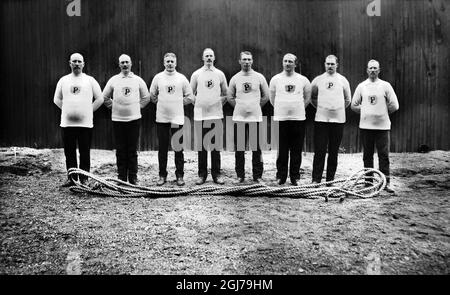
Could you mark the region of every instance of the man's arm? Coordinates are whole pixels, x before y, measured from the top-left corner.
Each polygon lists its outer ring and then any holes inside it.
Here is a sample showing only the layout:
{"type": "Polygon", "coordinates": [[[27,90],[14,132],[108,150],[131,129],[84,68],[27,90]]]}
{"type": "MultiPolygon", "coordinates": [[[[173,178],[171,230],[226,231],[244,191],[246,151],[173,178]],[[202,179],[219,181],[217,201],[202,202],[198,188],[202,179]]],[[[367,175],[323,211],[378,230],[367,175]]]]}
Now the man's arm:
{"type": "Polygon", "coordinates": [[[107,83],[102,93],[102,94],[104,101],[104,105],[109,109],[113,108],[112,107],[112,98],[113,89],[111,83],[111,78],[107,83]]]}
{"type": "Polygon", "coordinates": [[[386,94],[386,98],[387,106],[389,114],[394,112],[398,110],[399,108],[399,104],[398,99],[396,95],[394,90],[390,84],[389,82],[387,85],[386,94]]]}
{"type": "Polygon", "coordinates": [[[158,79],[156,75],[152,80],[151,85],[149,89],[150,97],[150,101],[153,103],[157,104],[158,100],[159,90],[158,83],[158,79]]]}
{"type": "Polygon", "coordinates": [[[272,105],[273,106],[274,106],[276,91],[276,85],[274,77],[272,77],[269,83],[269,100],[272,105]]]}
{"type": "Polygon", "coordinates": [[[270,96],[269,92],[269,88],[266,80],[264,76],[261,73],[260,80],[261,80],[260,84],[261,98],[260,103],[261,109],[269,100],[269,96],[270,96]]]}
{"type": "Polygon", "coordinates": [[[53,100],[56,105],[61,109],[62,107],[63,102],[62,101],[63,98],[62,93],[62,86],[61,79],[60,79],[57,84],[53,100]]]}
{"type": "Polygon", "coordinates": [[[348,81],[348,80],[344,78],[344,88],[343,90],[344,94],[345,108],[347,108],[351,103],[351,98],[352,100],[351,93],[350,85],[348,81]]]}
{"type": "Polygon", "coordinates": [[[191,77],[190,82],[190,86],[192,90],[192,104],[194,104],[195,106],[197,92],[198,80],[198,74],[195,72],[194,72],[191,77]]]}
{"type": "Polygon", "coordinates": [[[318,93],[317,78],[311,82],[311,105],[315,108],[317,108],[318,100],[318,93]]]}
{"type": "Polygon", "coordinates": [[[147,86],[145,82],[142,78],[140,78],[139,83],[140,101],[140,107],[141,109],[145,108],[150,101],[150,94],[147,88],[147,86]]]}
{"type": "Polygon", "coordinates": [[[229,104],[233,107],[235,107],[236,103],[236,85],[234,80],[233,77],[230,81],[230,84],[227,91],[227,100],[229,104]]]}
{"type": "Polygon", "coordinates": [[[223,72],[221,74],[221,80],[220,84],[221,92],[221,100],[223,106],[227,101],[227,93],[228,87],[227,83],[226,78],[223,72]]]}
{"type": "Polygon", "coordinates": [[[183,87],[182,85],[183,93],[183,104],[185,105],[193,103],[191,104],[195,103],[194,102],[191,85],[190,86],[189,82],[186,77],[183,77],[183,87]]]}
{"type": "Polygon", "coordinates": [[[305,76],[304,81],[305,79],[305,85],[303,89],[304,103],[305,110],[310,103],[311,101],[311,84],[307,78],[305,76]]]}
{"type": "Polygon", "coordinates": [[[362,101],[361,90],[360,91],[361,86],[359,85],[358,85],[353,96],[351,104],[351,108],[354,112],[359,113],[361,112],[361,105],[362,101]]]}
{"type": "Polygon", "coordinates": [[[93,110],[94,112],[103,104],[104,100],[102,94],[101,88],[97,81],[93,78],[91,76],[91,82],[93,93],[94,100],[92,104],[93,110]]]}

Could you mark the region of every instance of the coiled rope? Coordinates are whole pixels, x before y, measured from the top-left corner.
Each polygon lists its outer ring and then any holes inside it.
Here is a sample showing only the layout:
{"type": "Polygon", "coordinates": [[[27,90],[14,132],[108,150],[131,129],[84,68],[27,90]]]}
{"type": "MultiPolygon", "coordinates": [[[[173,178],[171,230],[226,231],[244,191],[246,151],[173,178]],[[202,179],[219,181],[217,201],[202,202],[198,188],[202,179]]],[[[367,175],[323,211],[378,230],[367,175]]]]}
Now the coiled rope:
{"type": "Polygon", "coordinates": [[[315,199],[324,198],[326,202],[330,198],[339,198],[339,201],[343,201],[347,197],[361,198],[363,199],[375,197],[386,187],[386,177],[381,171],[371,168],[365,168],[357,172],[345,179],[340,179],[328,182],[307,184],[308,185],[271,187],[261,183],[248,185],[236,185],[231,187],[215,185],[198,185],[190,187],[166,187],[133,185],[117,179],[109,178],[102,178],[78,168],[71,168],[67,171],[69,176],[75,184],[69,190],[79,193],[85,193],[105,197],[147,198],[172,197],[191,195],[201,196],[208,195],[221,195],[259,197],[281,197],[315,199]],[[78,181],[79,176],[84,176],[92,179],[89,186],[78,181]]]}

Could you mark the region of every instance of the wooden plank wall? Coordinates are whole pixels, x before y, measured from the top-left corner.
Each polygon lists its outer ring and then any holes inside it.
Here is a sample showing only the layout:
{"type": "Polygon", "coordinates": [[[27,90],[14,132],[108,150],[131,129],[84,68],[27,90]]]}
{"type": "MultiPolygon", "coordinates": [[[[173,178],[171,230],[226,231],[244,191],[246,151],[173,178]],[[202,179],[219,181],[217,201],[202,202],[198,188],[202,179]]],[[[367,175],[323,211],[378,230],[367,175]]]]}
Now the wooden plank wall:
{"type": "MultiPolygon", "coordinates": [[[[118,72],[117,59],[121,53],[128,53],[133,59],[133,70],[149,84],[155,74],[163,70],[162,57],[165,52],[172,51],[178,55],[178,70],[189,78],[194,71],[202,65],[201,54],[204,47],[212,47],[217,55],[216,66],[223,70],[228,80],[240,69],[237,59],[241,50],[250,50],[254,56],[254,68],[266,77],[267,81],[281,70],[281,58],[287,51],[296,54],[301,62],[301,72],[311,80],[324,71],[323,63],[325,55],[334,54],[339,57],[339,72],[348,78],[353,93],[358,83],[366,78],[365,68],[368,60],[374,58],[380,61],[382,69],[381,78],[391,82],[399,98],[401,110],[392,116],[391,150],[398,152],[416,151],[419,144],[427,144],[432,149],[450,150],[448,133],[449,119],[449,40],[450,0],[381,0],[381,16],[368,17],[366,7],[371,1],[352,0],[332,1],[254,0],[81,0],[81,16],[70,17],[65,13],[70,0],[9,0],[1,2],[1,56],[6,78],[2,91],[0,146],[62,147],[59,125],[60,110],[52,102],[55,87],[59,78],[69,72],[68,59],[71,52],[81,52],[86,58],[85,72],[95,77],[103,88],[110,77],[118,72]]],[[[93,148],[113,149],[112,125],[109,111],[102,106],[95,114],[93,148]]],[[[141,150],[155,149],[157,145],[155,125],[155,106],[151,104],[143,112],[140,145],[141,150]]],[[[348,109],[342,149],[346,152],[360,152],[358,117],[348,109]]],[[[308,107],[306,149],[313,151],[312,141],[314,109],[308,107]]],[[[271,115],[274,109],[267,104],[263,110],[265,115],[271,115]]],[[[227,104],[224,112],[230,116],[233,110],[227,104]]],[[[192,119],[192,106],[187,106],[187,113],[192,119]]]]}

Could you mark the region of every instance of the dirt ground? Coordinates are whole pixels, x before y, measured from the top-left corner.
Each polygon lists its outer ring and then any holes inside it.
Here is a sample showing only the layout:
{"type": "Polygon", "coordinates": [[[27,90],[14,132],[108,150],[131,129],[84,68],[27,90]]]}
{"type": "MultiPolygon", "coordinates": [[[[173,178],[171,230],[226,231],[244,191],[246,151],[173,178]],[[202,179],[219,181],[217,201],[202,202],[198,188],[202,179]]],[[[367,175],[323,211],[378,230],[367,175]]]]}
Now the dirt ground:
{"type": "MultiPolygon", "coordinates": [[[[256,274],[450,274],[450,151],[434,151],[422,154],[416,153],[391,154],[392,187],[397,191],[395,195],[385,193],[370,199],[347,199],[341,203],[337,200],[280,198],[215,196],[190,196],[170,198],[139,198],[135,199],[104,197],[73,193],[68,188],[59,188],[66,178],[63,150],[16,148],[0,148],[0,274],[256,274]]],[[[91,172],[103,177],[116,177],[115,154],[111,150],[91,150],[91,172]]],[[[158,177],[157,152],[139,152],[139,182],[144,185],[155,185],[158,177]]],[[[337,178],[347,177],[362,168],[362,154],[340,154],[337,178]]],[[[185,152],[185,178],[187,186],[195,185],[197,170],[196,152],[185,152]]],[[[264,152],[264,179],[268,185],[275,185],[275,152],[264,152]]],[[[224,152],[222,156],[223,173],[229,186],[234,176],[234,153],[224,152]]],[[[307,153],[303,155],[301,184],[310,183],[313,154],[307,153]]],[[[169,153],[169,185],[174,185],[173,153],[169,153]]],[[[246,176],[251,177],[251,154],[246,153],[246,176]]]]}

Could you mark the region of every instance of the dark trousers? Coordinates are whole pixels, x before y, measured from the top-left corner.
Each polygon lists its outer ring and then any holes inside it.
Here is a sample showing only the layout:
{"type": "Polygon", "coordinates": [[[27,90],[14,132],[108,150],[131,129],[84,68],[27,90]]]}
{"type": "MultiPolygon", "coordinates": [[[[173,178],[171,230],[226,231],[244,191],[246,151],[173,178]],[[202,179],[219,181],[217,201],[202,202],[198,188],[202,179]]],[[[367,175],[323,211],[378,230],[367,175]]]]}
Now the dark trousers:
{"type": "MultiPolygon", "coordinates": [[[[206,178],[208,174],[207,163],[207,153],[208,153],[203,144],[204,135],[214,128],[208,128],[202,127],[202,150],[198,152],[198,177],[206,178]]],[[[210,151],[211,155],[211,174],[213,178],[217,178],[220,174],[221,164],[221,159],[220,152],[215,149],[210,151]]],[[[214,139],[212,143],[215,143],[215,137],[214,139]]],[[[200,122],[203,124],[205,121],[200,122]]]]}
{"type": "MultiPolygon", "coordinates": [[[[375,147],[377,151],[379,162],[379,169],[386,177],[388,185],[390,181],[390,166],[389,158],[390,136],[390,130],[376,130],[360,129],[361,139],[363,147],[363,160],[365,168],[373,168],[374,166],[373,156],[375,147]]],[[[372,181],[372,179],[368,178],[367,181],[372,181]]]]}
{"type": "Polygon", "coordinates": [[[118,172],[118,178],[123,181],[132,180],[132,179],[137,180],[138,162],[137,151],[139,134],[140,124],[140,119],[127,122],[123,122],[113,121],[113,128],[115,139],[116,157],[118,172]]]}
{"type": "MultiPolygon", "coordinates": [[[[257,144],[257,149],[252,151],[252,172],[254,180],[262,177],[263,171],[263,162],[261,150],[259,144],[259,123],[255,122],[250,122],[249,124],[255,124],[257,132],[256,131],[258,146],[257,144]]],[[[235,156],[235,170],[237,174],[237,177],[241,178],[245,177],[245,151],[237,151],[237,129],[238,125],[234,125],[235,131],[235,143],[236,147],[235,156]]],[[[246,140],[249,140],[249,126],[245,123],[245,130],[246,140]]]]}
{"type": "Polygon", "coordinates": [[[289,175],[292,181],[300,179],[300,168],[302,160],[302,154],[301,156],[304,141],[305,131],[305,121],[291,120],[293,121],[279,121],[279,145],[276,163],[277,171],[276,178],[279,179],[286,180],[288,173],[288,161],[290,155],[289,175]]]}
{"type": "MultiPolygon", "coordinates": [[[[64,149],[64,152],[66,160],[66,166],[67,170],[70,168],[78,168],[76,151],[78,143],[78,146],[80,160],[80,164],[79,168],[85,171],[90,172],[90,150],[92,135],[92,128],[76,127],[62,127],[62,133],[64,149]]],[[[80,176],[80,180],[86,179],[88,178],[84,176],[80,176]]]]}
{"type": "MultiPolygon", "coordinates": [[[[167,160],[169,147],[171,140],[172,136],[176,131],[181,130],[183,126],[179,126],[178,128],[172,128],[170,123],[157,123],[158,149],[159,175],[161,177],[167,177],[167,160]]],[[[175,163],[176,169],[175,173],[177,178],[184,176],[184,157],[183,150],[179,151],[175,151],[175,163]]]]}
{"type": "Polygon", "coordinates": [[[313,165],[312,180],[319,182],[321,181],[324,168],[326,154],[328,150],[328,155],[326,173],[326,181],[330,181],[334,180],[337,167],[339,147],[343,136],[343,131],[344,123],[314,122],[314,154],[313,165]]]}

